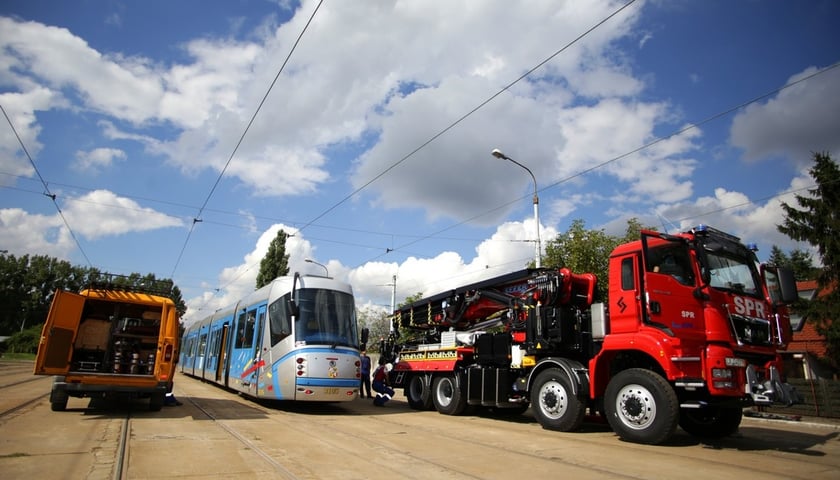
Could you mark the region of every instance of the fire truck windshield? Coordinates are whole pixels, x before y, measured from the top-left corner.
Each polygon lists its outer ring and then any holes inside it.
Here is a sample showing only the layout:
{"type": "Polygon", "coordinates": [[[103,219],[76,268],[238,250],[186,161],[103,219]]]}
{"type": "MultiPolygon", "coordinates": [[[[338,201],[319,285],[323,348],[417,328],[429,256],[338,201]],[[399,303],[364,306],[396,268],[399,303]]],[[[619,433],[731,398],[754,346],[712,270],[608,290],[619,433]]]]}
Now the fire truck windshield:
{"type": "Polygon", "coordinates": [[[707,252],[708,267],[710,275],[710,287],[756,296],[760,292],[757,272],[754,259],[750,258],[743,258],[722,252],[707,252]]]}

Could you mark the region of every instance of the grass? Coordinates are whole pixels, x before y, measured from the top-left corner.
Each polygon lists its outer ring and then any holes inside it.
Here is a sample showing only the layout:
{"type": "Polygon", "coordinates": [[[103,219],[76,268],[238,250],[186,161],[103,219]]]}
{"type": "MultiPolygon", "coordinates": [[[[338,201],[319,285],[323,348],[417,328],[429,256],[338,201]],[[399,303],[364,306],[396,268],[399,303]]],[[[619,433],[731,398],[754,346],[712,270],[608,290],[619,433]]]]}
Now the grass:
{"type": "Polygon", "coordinates": [[[35,361],[35,354],[27,353],[20,353],[7,352],[0,354],[0,358],[4,360],[18,360],[35,361]]]}

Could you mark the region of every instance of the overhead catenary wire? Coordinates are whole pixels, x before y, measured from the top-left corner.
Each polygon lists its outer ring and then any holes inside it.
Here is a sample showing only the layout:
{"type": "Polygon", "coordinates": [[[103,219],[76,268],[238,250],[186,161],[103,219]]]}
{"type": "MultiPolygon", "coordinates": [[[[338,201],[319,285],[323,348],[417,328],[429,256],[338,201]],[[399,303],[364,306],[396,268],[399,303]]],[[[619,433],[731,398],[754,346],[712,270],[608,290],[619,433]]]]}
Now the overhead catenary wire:
{"type": "MultiPolygon", "coordinates": [[[[225,170],[223,170],[217,179],[215,184],[213,186],[210,193],[205,200],[204,204],[199,208],[199,214],[193,217],[193,224],[191,225],[190,232],[181,251],[181,255],[180,254],[173,270],[173,275],[179,264],[182,256],[184,252],[184,247],[185,249],[189,240],[189,236],[192,232],[192,230],[195,226],[195,223],[206,221],[203,218],[203,213],[211,210],[206,208],[210,199],[217,187],[229,164],[233,157],[233,153],[228,160],[228,162],[225,166],[225,170]]],[[[392,245],[388,251],[400,250],[404,251],[403,247],[406,247],[412,244],[425,239],[432,238],[440,238],[439,234],[464,223],[466,223],[473,219],[477,218],[483,215],[487,214],[487,212],[474,216],[464,221],[450,227],[448,227],[438,232],[423,236],[420,236],[416,241],[409,244],[404,245],[401,247],[399,246],[395,247],[392,245]]],[[[635,153],[637,151],[634,151],[615,158],[607,161],[602,164],[597,165],[591,169],[580,172],[573,177],[568,178],[559,180],[557,183],[544,187],[541,191],[552,187],[560,184],[578,176],[583,175],[595,169],[595,168],[599,168],[607,164],[621,159],[628,155],[635,153]]],[[[321,218],[323,215],[306,224],[305,226],[309,226],[314,227],[318,225],[313,222],[321,218]]],[[[429,143],[435,139],[435,137],[428,142],[420,147],[418,148],[422,148],[429,143]]],[[[505,206],[515,203],[515,200],[504,205],[505,206]]],[[[471,112],[465,116],[460,120],[463,120],[473,112],[471,112]]],[[[406,158],[406,159],[410,156],[417,152],[411,152],[406,158]]],[[[520,80],[529,74],[527,73],[521,77],[520,76],[520,80]]],[[[256,112],[251,120],[253,121],[256,116],[256,112]]],[[[331,209],[337,207],[340,203],[330,208],[331,209]]],[[[373,179],[370,183],[371,183],[380,177],[378,177],[373,179]]],[[[485,104],[481,104],[476,109],[480,108],[485,104]]],[[[509,87],[512,86],[516,81],[507,86],[509,87]]],[[[699,126],[706,122],[702,122],[697,124],[699,126]]],[[[240,144],[244,137],[244,132],[243,136],[240,140],[240,144]]],[[[388,172],[386,171],[379,176],[386,174],[388,172]]],[[[451,125],[452,128],[458,123],[451,125]]],[[[678,134],[683,132],[677,132],[674,134],[678,134]]],[[[46,184],[42,178],[42,183],[46,184]]],[[[389,169],[394,167],[396,164],[389,168],[389,169]]],[[[61,213],[60,207],[58,212],[61,213]]],[[[663,137],[663,139],[667,138],[671,137],[663,137]]],[[[503,90],[498,93],[501,93],[505,90],[503,90]]],[[[492,98],[487,100],[489,101],[493,99],[492,98]]],[[[47,189],[48,196],[50,195],[47,189]]],[[[54,203],[56,198],[53,198],[54,203]]],[[[724,111],[721,115],[726,113],[724,111]]],[[[739,108],[740,107],[735,107],[735,109],[739,108]]],[[[444,130],[441,134],[445,133],[444,130]]],[[[711,122],[711,119],[707,120],[711,122]]],[[[237,144],[237,148],[240,146],[237,144]]],[[[58,207],[57,203],[55,207],[58,207]]],[[[329,213],[329,211],[323,213],[329,213]]],[[[268,94],[266,92],[266,97],[268,94]]],[[[250,122],[248,126],[250,127],[250,122]]],[[[234,154],[235,152],[237,150],[234,150],[234,154]]],[[[497,210],[494,209],[490,211],[497,210]]],[[[264,98],[263,100],[265,100],[265,96],[264,98]]],[[[649,146],[653,144],[647,145],[649,146]]],[[[662,139],[658,140],[661,141],[662,139]]],[[[278,74],[279,77],[279,71],[278,74]]],[[[247,133],[247,127],[246,130],[247,133]]],[[[276,82],[276,77],[275,80],[276,82]]],[[[40,173],[39,176],[40,178],[40,173]]],[[[71,233],[72,235],[72,230],[71,233]]],[[[74,238],[75,240],[75,235],[74,238]]],[[[78,240],[77,243],[78,245],[78,240]]],[[[89,260],[88,261],[90,264],[89,260]]]]}
{"type": "MultiPolygon", "coordinates": [[[[670,133],[656,138],[651,141],[636,148],[551,183],[539,189],[539,193],[556,187],[562,184],[587,174],[639,152],[652,147],[664,141],[683,134],[694,129],[742,109],[752,104],[777,94],[782,91],[807,81],[819,75],[824,74],[840,66],[840,61],[806,76],[748,100],[728,109],[714,114],[704,119],[686,126],[670,133]]],[[[407,243],[380,254],[361,263],[360,265],[377,259],[392,251],[396,251],[455,228],[516,203],[531,195],[529,194],[515,199],[482,212],[407,243]]],[[[788,191],[772,196],[764,197],[768,200],[777,196],[782,196],[812,187],[812,186],[788,191]]],[[[715,213],[736,207],[726,207],[715,211],[715,213]]],[[[686,220],[694,217],[680,219],[686,220]]],[[[705,216],[709,214],[696,215],[705,216]]]]}
{"type": "Polygon", "coordinates": [[[215,181],[193,221],[189,229],[183,245],[180,251],[170,277],[174,278],[175,273],[188,244],[196,224],[201,222],[202,213],[209,202],[247,134],[264,104],[301,40],[321,6],[324,0],[320,0],[312,12],[309,18],[296,39],[274,78],[250,119],[221,171],[215,181]]]}
{"type": "Polygon", "coordinates": [[[565,51],[593,31],[614,17],[635,2],[634,0],[629,1],[585,31],[511,82],[504,86],[498,91],[461,116],[437,133],[376,175],[305,224],[299,229],[302,231],[347,201],[355,196],[382,177],[448,132],[488,104],[496,98],[527,77],[557,56],[565,51]]]}
{"type": "MultiPolygon", "coordinates": [[[[542,61],[471,110],[457,119],[371,179],[303,225],[298,231],[313,226],[316,222],[382,177],[456,126],[517,83],[531,74],[546,63],[629,6],[634,2],[630,1],[542,61]]],[[[795,85],[838,66],[836,64],[825,69],[752,99],[693,124],[656,139],[633,150],[607,160],[601,163],[570,176],[566,177],[539,189],[540,192],[552,188],[646,149],[668,139],[696,128],[795,85]]],[[[442,233],[515,203],[522,198],[518,198],[477,214],[432,233],[420,236],[412,241],[399,246],[385,248],[383,252],[369,259],[361,264],[378,259],[391,252],[400,251],[407,247],[427,239],[438,236],[442,233]]]]}
{"type": "Polygon", "coordinates": [[[41,182],[43,186],[44,190],[43,194],[51,199],[68,232],[75,242],[77,247],[87,263],[92,270],[93,265],[62,211],[57,201],[57,196],[51,192],[47,183],[44,179],[27,149],[24,143],[20,137],[14,125],[3,106],[0,105],[1,110],[17,140],[21,148],[41,182]]]}

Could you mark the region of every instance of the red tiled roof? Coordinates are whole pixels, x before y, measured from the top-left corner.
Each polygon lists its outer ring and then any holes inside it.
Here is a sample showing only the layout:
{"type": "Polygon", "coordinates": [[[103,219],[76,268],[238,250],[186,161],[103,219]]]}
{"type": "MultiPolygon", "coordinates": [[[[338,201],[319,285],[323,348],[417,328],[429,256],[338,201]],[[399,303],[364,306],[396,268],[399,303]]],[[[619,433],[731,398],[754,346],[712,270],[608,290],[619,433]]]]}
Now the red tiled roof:
{"type": "MultiPolygon", "coordinates": [[[[794,332],[792,341],[789,343],[787,351],[791,352],[804,352],[811,353],[819,357],[825,356],[827,352],[827,344],[824,336],[820,335],[816,329],[815,322],[811,319],[806,318],[800,331],[794,332]]],[[[821,297],[829,293],[833,290],[833,286],[819,290],[817,281],[812,280],[797,282],[797,291],[812,290],[818,290],[816,297],[821,297]]]]}

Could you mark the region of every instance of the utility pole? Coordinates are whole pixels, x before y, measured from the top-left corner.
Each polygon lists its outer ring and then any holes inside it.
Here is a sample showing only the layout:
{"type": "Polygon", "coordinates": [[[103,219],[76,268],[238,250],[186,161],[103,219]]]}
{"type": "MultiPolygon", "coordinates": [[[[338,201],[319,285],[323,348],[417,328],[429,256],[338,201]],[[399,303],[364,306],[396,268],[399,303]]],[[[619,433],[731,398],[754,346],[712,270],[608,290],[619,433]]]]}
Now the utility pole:
{"type": "MultiPolygon", "coordinates": [[[[395,310],[396,292],[396,275],[392,275],[392,282],[391,287],[392,285],[391,306],[391,310],[389,315],[392,315],[395,310]]],[[[394,329],[393,321],[389,321],[389,333],[392,333],[394,329]]]]}

